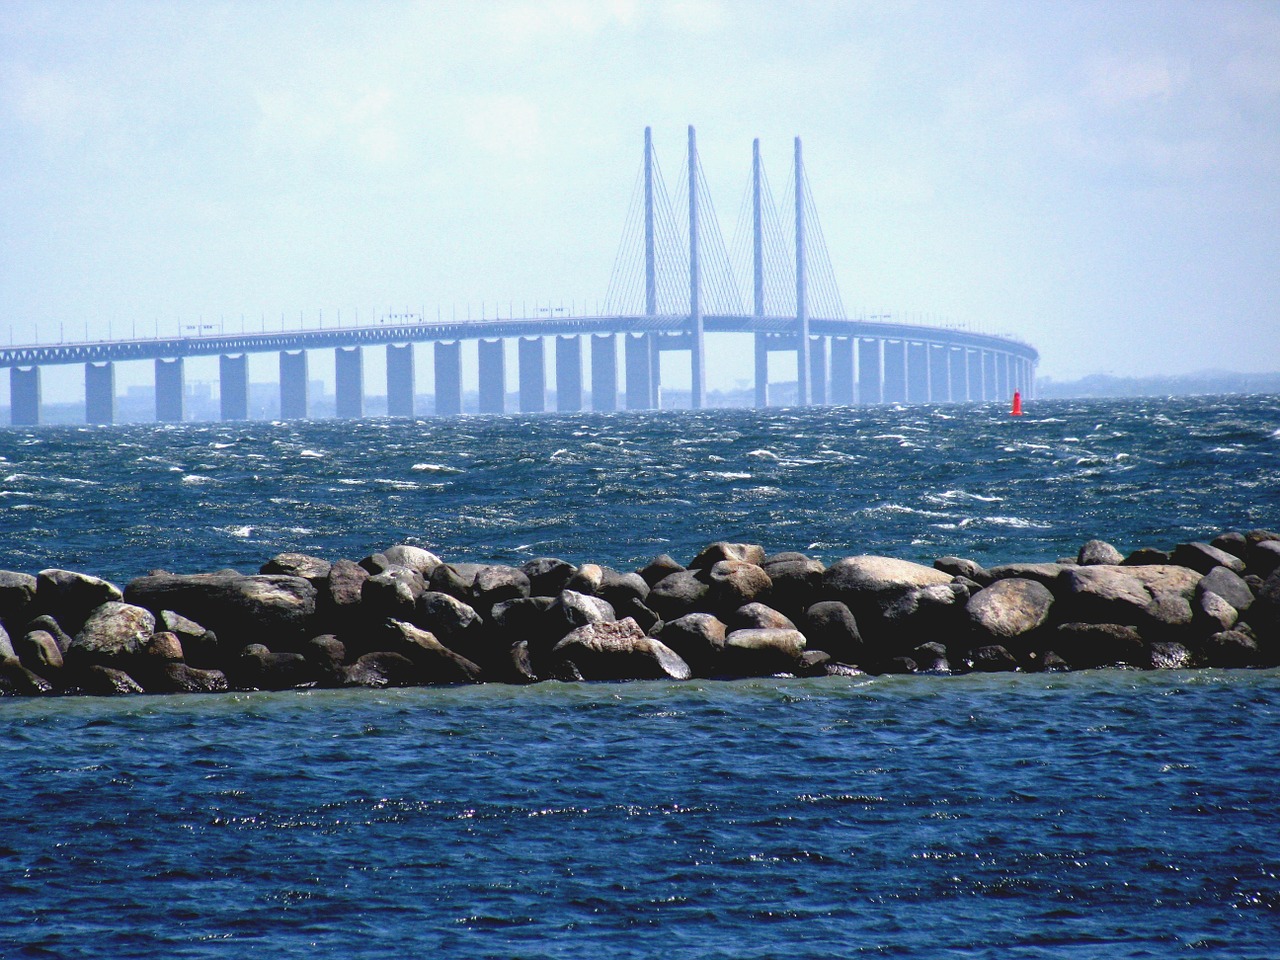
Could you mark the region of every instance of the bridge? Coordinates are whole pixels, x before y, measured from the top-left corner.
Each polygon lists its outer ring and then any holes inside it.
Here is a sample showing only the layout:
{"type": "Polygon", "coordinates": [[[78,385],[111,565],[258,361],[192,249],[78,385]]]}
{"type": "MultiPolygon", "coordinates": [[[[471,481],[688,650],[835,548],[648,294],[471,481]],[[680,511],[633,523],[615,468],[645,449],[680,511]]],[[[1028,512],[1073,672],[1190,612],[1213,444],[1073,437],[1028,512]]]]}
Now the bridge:
{"type": "Polygon", "coordinates": [[[12,424],[39,424],[43,368],[83,364],[86,423],[114,423],[116,362],[153,361],[157,421],[184,420],[184,359],[219,356],[220,415],[225,421],[249,418],[248,354],[278,353],[280,416],[296,420],[309,416],[307,351],[334,350],[336,416],[349,419],[364,415],[364,349],[385,348],[388,416],[415,416],[415,408],[417,344],[431,345],[436,416],[462,413],[462,343],[476,341],[480,413],[506,413],[506,341],[517,341],[518,408],[522,413],[548,410],[547,342],[554,342],[555,409],[564,413],[585,410],[583,344],[589,344],[589,407],[595,411],[659,409],[662,403],[660,354],[680,350],[690,357],[690,405],[698,409],[706,404],[706,336],[743,333],[754,338],[756,406],[769,405],[769,357],[776,352],[795,355],[797,404],[853,404],[984,401],[1033,392],[1037,350],[1013,338],[950,328],[845,316],[805,174],[801,140],[796,138],[787,210],[793,211],[793,232],[784,236],[755,140],[751,180],[745,194],[738,247],[753,277],[750,307],[743,304],[698,161],[695,130],[689,127],[687,161],[674,206],[667,192],[648,127],[635,191],[604,307],[592,316],[544,316],[426,322],[424,317],[390,317],[391,322],[312,329],[227,333],[10,346],[0,349],[0,368],[9,368],[12,424]]]}

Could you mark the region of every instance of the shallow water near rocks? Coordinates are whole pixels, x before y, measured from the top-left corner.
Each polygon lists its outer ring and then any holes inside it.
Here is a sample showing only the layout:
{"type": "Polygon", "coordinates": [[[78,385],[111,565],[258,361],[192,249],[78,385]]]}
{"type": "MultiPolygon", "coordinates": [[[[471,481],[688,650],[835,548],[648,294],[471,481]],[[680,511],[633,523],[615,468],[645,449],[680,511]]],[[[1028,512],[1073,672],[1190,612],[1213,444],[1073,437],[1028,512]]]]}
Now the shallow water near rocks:
{"type": "MultiPolygon", "coordinates": [[[[1280,930],[1280,672],[1099,672],[1046,676],[899,677],[611,684],[0,701],[0,957],[833,957],[1273,957],[1280,930]]],[[[421,543],[449,559],[514,562],[545,554],[629,566],[664,550],[685,561],[711,538],[744,539],[832,558],[865,551],[922,560],[955,553],[987,562],[1057,559],[1097,535],[1127,550],[1280,523],[1280,397],[1036,402],[1019,422],[997,405],[529,417],[0,431],[0,567],[31,571],[57,564],[125,581],[148,570],[252,569],[284,549],[355,559],[399,541],[421,543]]]]}

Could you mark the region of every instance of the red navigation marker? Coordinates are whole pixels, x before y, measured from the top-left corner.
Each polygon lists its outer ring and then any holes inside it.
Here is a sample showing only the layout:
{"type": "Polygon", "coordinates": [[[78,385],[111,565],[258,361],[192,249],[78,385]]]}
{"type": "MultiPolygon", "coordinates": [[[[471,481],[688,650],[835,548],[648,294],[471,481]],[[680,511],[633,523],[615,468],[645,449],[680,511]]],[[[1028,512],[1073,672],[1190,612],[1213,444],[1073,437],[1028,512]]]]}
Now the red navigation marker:
{"type": "Polygon", "coordinates": [[[1019,391],[1015,391],[1013,397],[1011,413],[1011,416],[1019,416],[1023,415],[1021,396],[1019,391]]]}

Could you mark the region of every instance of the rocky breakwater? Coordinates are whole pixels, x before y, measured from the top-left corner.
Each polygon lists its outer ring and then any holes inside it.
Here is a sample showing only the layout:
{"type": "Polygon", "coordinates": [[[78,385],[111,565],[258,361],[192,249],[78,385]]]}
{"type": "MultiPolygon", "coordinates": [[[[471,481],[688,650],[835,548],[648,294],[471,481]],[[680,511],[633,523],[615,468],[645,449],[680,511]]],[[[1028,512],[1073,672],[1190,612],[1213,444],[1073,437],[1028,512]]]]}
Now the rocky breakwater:
{"type": "Polygon", "coordinates": [[[375,687],[461,683],[716,678],[757,676],[1072,670],[1100,668],[1266,667],[1280,665],[1280,533],[1258,530],[1178,545],[1168,551],[1145,546],[1125,555],[1106,542],[1088,541],[1076,556],[1051,563],[1010,563],[987,567],[965,558],[945,557],[927,565],[882,556],[850,556],[828,563],[800,553],[769,554],[759,545],[713,542],[685,566],[663,554],[635,572],[544,557],[515,566],[445,562],[426,549],[402,544],[356,562],[282,553],[252,575],[230,570],[186,575],[157,571],[120,587],[88,574],[57,569],[30,574],[0,570],[0,693],[17,695],[157,693],[354,686],[375,687]]]}

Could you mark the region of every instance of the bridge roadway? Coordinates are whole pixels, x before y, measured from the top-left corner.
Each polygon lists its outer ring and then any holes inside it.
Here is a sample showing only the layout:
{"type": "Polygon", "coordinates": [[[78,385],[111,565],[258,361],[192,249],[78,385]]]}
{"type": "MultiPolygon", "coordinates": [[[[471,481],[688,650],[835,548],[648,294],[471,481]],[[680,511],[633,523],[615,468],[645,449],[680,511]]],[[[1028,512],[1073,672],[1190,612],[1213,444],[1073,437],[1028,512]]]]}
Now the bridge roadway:
{"type": "MultiPolygon", "coordinates": [[[[279,353],[281,418],[307,417],[307,350],[334,349],[338,417],[363,415],[363,346],[386,346],[388,414],[414,416],[414,343],[434,344],[435,414],[462,413],[461,341],[479,340],[479,408],[482,413],[503,413],[506,405],[505,340],[516,339],[520,412],[547,410],[545,338],[555,339],[556,410],[583,410],[582,340],[587,337],[591,351],[591,410],[619,410],[617,339],[623,339],[625,409],[658,409],[661,351],[691,349],[693,337],[688,315],[530,318],[403,323],[286,331],[13,346],[0,348],[0,368],[10,368],[11,422],[16,425],[39,423],[42,367],[84,363],[87,423],[114,422],[116,362],[154,360],[157,421],[183,420],[183,359],[218,355],[222,419],[248,419],[248,353],[279,353]]],[[[1004,399],[1016,389],[1031,395],[1038,354],[1032,346],[1010,338],[961,330],[879,321],[809,318],[809,348],[801,352],[795,317],[708,315],[703,318],[705,333],[754,334],[756,406],[768,405],[768,355],[779,351],[808,357],[810,396],[814,403],[932,402],[1004,399]]]]}

